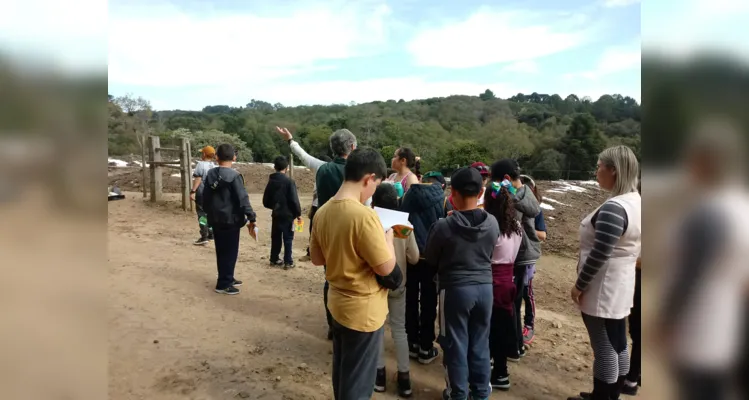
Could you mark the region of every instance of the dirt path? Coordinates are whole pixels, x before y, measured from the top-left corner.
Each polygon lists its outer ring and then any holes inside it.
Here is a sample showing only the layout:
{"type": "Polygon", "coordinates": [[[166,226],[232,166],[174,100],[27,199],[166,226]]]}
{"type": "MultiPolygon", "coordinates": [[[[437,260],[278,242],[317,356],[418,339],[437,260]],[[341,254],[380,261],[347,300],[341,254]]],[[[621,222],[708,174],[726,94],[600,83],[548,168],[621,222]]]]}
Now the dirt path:
{"type": "MultiPolygon", "coordinates": [[[[239,296],[222,296],[212,292],[215,281],[215,259],[212,246],[198,247],[191,245],[197,234],[196,217],[178,209],[177,196],[167,195],[169,202],[155,206],[144,202],[139,193],[127,193],[127,200],[110,202],[108,227],[110,284],[109,343],[109,386],[111,399],[332,399],[330,379],[331,345],[325,338],[326,326],[322,302],[323,270],[308,263],[298,263],[296,270],[284,271],[267,267],[269,246],[268,230],[262,231],[258,244],[243,232],[236,277],[245,283],[239,296]]],[[[538,335],[527,356],[517,365],[511,365],[512,390],[508,393],[494,393],[493,398],[520,399],[558,399],[588,388],[591,377],[592,356],[581,320],[568,299],[568,290],[574,279],[574,260],[546,255],[542,258],[535,284],[538,301],[537,320],[538,335]]],[[[444,386],[443,370],[439,361],[427,366],[411,364],[416,399],[438,399],[444,386]]],[[[306,231],[295,239],[295,258],[302,256],[308,240],[306,231]]],[[[388,370],[395,371],[392,342],[387,331],[388,370]]],[[[389,395],[375,395],[375,399],[396,399],[394,385],[389,385],[389,395]]],[[[267,210],[258,210],[261,228],[270,220],[267,210]]],[[[260,205],[260,195],[252,195],[253,205],[260,205]]],[[[309,203],[310,198],[302,198],[302,204],[309,203]]]]}

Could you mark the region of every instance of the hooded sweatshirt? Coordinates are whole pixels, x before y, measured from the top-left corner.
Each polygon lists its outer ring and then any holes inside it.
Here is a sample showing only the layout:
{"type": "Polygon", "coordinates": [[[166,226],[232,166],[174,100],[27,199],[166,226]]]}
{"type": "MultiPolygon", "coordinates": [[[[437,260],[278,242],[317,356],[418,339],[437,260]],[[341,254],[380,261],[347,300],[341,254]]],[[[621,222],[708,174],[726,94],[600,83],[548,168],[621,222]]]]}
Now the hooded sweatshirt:
{"type": "Polygon", "coordinates": [[[264,192],[263,199],[263,206],[272,210],[272,218],[285,221],[290,221],[301,216],[301,208],[295,183],[284,173],[277,172],[269,175],[269,180],[264,192]]]}
{"type": "Polygon", "coordinates": [[[205,178],[205,185],[203,195],[203,208],[207,215],[207,222],[213,229],[238,229],[244,226],[247,221],[256,222],[256,215],[252,208],[248,195],[244,187],[243,177],[235,170],[225,167],[217,167],[208,171],[205,178]]]}
{"type": "Polygon", "coordinates": [[[430,229],[434,223],[444,216],[443,204],[444,196],[444,192],[439,184],[413,184],[402,198],[401,211],[409,214],[409,220],[414,227],[414,233],[419,251],[422,255],[425,249],[430,229]]]}
{"type": "Polygon", "coordinates": [[[522,239],[521,245],[515,260],[515,266],[535,264],[541,255],[541,245],[535,229],[535,218],[540,212],[540,206],[534,194],[527,186],[518,189],[513,197],[518,219],[522,224],[524,232],[522,239]]]}
{"type": "Polygon", "coordinates": [[[452,287],[483,284],[492,284],[492,254],[500,233],[499,227],[495,217],[480,209],[465,211],[456,211],[446,218],[438,220],[432,227],[426,246],[425,257],[429,264],[437,267],[440,290],[452,287]]]}

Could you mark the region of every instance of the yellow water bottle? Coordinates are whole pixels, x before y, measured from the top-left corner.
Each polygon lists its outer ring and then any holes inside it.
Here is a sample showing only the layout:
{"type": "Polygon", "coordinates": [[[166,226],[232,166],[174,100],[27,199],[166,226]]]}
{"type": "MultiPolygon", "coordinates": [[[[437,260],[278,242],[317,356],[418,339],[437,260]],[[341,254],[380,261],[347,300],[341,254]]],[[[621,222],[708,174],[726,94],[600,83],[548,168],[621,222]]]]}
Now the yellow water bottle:
{"type": "Polygon", "coordinates": [[[294,230],[297,232],[303,232],[304,222],[305,221],[301,219],[297,219],[294,223],[294,230]]]}

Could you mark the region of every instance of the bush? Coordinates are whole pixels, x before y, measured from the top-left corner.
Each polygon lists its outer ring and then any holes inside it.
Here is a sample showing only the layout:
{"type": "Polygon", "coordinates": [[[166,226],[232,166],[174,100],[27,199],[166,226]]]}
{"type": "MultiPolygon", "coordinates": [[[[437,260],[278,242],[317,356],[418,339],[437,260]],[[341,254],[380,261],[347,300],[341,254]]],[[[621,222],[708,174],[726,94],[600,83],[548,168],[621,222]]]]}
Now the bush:
{"type": "Polygon", "coordinates": [[[188,138],[191,143],[191,147],[194,153],[193,158],[204,147],[208,145],[212,146],[216,148],[221,144],[227,143],[232,145],[238,152],[237,161],[248,162],[252,162],[252,151],[248,148],[246,144],[239,136],[222,132],[218,130],[197,131],[193,132],[187,129],[182,128],[172,131],[167,131],[159,137],[169,140],[175,140],[184,137],[188,138]]]}

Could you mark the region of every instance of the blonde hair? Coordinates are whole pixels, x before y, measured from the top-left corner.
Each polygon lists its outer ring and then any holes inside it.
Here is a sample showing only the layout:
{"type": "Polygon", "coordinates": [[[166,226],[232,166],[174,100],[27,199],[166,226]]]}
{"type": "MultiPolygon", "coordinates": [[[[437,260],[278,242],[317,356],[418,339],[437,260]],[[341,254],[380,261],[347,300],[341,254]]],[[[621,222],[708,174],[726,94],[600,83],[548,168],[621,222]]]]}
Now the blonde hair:
{"type": "Polygon", "coordinates": [[[633,151],[627,146],[620,145],[605,149],[599,155],[599,160],[608,167],[613,169],[616,173],[616,180],[613,188],[611,192],[612,197],[618,196],[632,192],[637,191],[639,178],[639,163],[633,151]]]}

